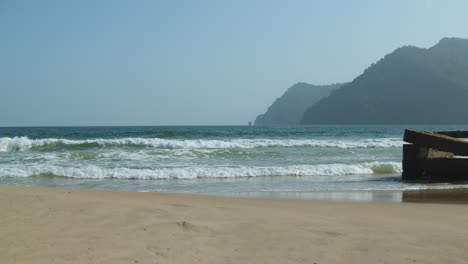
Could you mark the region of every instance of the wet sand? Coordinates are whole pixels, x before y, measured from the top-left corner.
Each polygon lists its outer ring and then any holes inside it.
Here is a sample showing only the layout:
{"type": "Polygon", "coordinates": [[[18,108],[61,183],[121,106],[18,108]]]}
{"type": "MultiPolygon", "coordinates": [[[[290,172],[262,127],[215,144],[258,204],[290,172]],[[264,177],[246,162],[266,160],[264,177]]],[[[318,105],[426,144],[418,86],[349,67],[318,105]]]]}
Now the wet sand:
{"type": "Polygon", "coordinates": [[[428,203],[451,204],[468,204],[468,189],[443,189],[439,190],[434,189],[430,190],[424,190],[404,191],[402,194],[402,202],[421,203],[428,203]]]}
{"type": "Polygon", "coordinates": [[[461,204],[381,203],[364,203],[230,198],[175,194],[126,192],[25,187],[0,186],[0,263],[468,263],[468,231],[465,227],[468,220],[468,206],[461,204]]]}

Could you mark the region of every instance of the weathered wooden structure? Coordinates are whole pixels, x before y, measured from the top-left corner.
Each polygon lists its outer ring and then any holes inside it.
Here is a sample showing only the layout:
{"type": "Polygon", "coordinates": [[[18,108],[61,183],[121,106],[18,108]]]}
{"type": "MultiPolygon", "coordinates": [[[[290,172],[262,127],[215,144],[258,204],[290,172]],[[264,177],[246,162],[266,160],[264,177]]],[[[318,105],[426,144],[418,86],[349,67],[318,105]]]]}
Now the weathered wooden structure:
{"type": "Polygon", "coordinates": [[[468,131],[451,131],[425,132],[410,130],[406,129],[404,135],[404,141],[412,144],[403,144],[403,166],[402,181],[409,181],[440,182],[468,181],[468,142],[460,138],[468,138],[468,131]]]}

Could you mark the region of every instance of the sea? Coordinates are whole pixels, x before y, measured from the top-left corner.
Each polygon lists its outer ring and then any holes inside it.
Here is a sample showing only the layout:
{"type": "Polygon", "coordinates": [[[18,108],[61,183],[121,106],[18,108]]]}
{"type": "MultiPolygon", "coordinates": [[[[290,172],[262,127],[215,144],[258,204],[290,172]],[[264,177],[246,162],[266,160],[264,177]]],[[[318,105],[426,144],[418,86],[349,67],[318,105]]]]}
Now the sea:
{"type": "Polygon", "coordinates": [[[407,183],[401,182],[403,133],[405,128],[430,131],[445,130],[467,130],[468,126],[414,126],[166,126],[142,127],[0,127],[0,185],[13,185],[115,190],[143,192],[164,192],[214,195],[218,196],[320,200],[401,202],[405,190],[467,188],[468,184],[439,184],[407,183]]]}

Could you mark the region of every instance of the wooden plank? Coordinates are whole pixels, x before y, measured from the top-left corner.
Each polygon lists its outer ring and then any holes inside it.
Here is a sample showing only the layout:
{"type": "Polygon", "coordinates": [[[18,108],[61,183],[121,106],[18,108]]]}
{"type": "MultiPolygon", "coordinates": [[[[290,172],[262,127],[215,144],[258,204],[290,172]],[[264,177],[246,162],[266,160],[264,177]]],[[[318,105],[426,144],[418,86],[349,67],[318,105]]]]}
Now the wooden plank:
{"type": "Polygon", "coordinates": [[[420,132],[406,129],[404,135],[404,141],[415,144],[421,146],[431,148],[442,151],[449,152],[453,153],[455,155],[468,156],[468,142],[466,141],[451,137],[430,132],[420,132]]]}
{"type": "Polygon", "coordinates": [[[444,158],[453,158],[454,154],[450,152],[446,152],[437,150],[435,149],[424,147],[419,146],[414,144],[404,144],[403,147],[403,160],[407,160],[408,161],[416,159],[423,159],[444,158]]]}
{"type": "Polygon", "coordinates": [[[419,164],[416,160],[407,161],[409,160],[403,160],[402,165],[403,169],[402,176],[402,181],[428,181],[429,179],[424,175],[423,170],[420,166],[420,162],[419,164]]]}
{"type": "Polygon", "coordinates": [[[451,137],[458,138],[468,138],[468,131],[437,131],[435,133],[451,137]]]}
{"type": "MultiPolygon", "coordinates": [[[[421,167],[422,167],[426,169],[451,169],[463,171],[468,171],[468,159],[462,158],[457,158],[449,159],[441,158],[439,159],[425,159],[418,161],[421,167]]],[[[466,174],[467,179],[468,178],[468,174],[466,174]]]]}
{"type": "Polygon", "coordinates": [[[420,147],[416,145],[412,144],[404,144],[403,147],[403,160],[405,161],[409,161],[417,159],[423,158],[423,157],[419,155],[420,151],[420,147]]]}
{"type": "Polygon", "coordinates": [[[402,181],[419,181],[440,182],[463,181],[468,181],[468,159],[462,159],[456,158],[450,159],[443,158],[439,159],[422,159],[404,162],[403,160],[403,168],[402,181]]]}
{"type": "Polygon", "coordinates": [[[430,182],[443,182],[464,181],[468,180],[468,159],[433,159],[431,160],[422,160],[420,164],[428,178],[430,182]]]}

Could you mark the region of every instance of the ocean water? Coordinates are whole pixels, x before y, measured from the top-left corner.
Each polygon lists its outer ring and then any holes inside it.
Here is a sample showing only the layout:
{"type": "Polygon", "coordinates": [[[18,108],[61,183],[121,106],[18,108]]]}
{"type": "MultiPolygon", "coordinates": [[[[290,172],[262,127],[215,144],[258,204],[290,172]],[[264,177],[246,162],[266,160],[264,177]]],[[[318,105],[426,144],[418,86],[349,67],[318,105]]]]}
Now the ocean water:
{"type": "MultiPolygon", "coordinates": [[[[121,190],[147,192],[157,191],[164,192],[197,193],[229,196],[310,199],[399,201],[404,190],[468,187],[463,184],[413,184],[401,182],[402,137],[405,126],[304,126],[282,127],[214,126],[179,126],[175,127],[82,127],[0,128],[0,185],[19,185],[121,190]]],[[[467,130],[468,126],[408,126],[419,130],[467,130]]]]}

